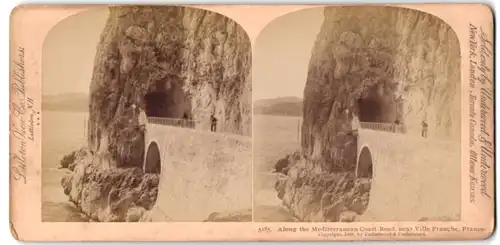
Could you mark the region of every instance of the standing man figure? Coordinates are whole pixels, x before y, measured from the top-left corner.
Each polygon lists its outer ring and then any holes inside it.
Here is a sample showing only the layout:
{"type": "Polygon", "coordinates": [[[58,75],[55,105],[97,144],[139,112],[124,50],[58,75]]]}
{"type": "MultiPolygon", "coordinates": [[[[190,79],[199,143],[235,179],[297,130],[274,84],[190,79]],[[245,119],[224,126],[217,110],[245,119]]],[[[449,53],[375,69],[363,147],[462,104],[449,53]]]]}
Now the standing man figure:
{"type": "Polygon", "coordinates": [[[428,126],[426,122],[424,121],[426,120],[422,121],[422,137],[426,138],[427,136],[428,126]]]}
{"type": "Polygon", "coordinates": [[[211,131],[214,132],[216,131],[217,120],[213,114],[211,116],[211,131]]]}
{"type": "Polygon", "coordinates": [[[351,126],[352,134],[355,136],[357,136],[358,130],[360,127],[360,123],[359,119],[356,114],[357,113],[352,113],[352,119],[351,126]]]}
{"type": "Polygon", "coordinates": [[[187,113],[184,113],[182,119],[182,126],[187,127],[185,126],[189,126],[188,121],[189,119],[187,113]]]}
{"type": "Polygon", "coordinates": [[[139,107],[138,110],[138,114],[139,112],[138,118],[139,126],[142,132],[145,132],[146,130],[146,126],[148,122],[147,116],[145,112],[142,108],[139,107]]]}

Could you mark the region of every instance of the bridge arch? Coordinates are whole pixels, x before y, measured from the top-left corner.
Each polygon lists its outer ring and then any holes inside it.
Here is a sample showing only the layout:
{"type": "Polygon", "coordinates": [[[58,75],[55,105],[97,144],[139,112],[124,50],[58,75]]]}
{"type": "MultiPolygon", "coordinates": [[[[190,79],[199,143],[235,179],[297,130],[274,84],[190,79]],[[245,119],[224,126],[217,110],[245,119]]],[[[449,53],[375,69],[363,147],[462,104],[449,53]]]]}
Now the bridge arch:
{"type": "Polygon", "coordinates": [[[159,145],[155,142],[153,140],[148,146],[146,153],[146,157],[144,162],[143,169],[144,173],[149,173],[160,174],[161,172],[161,157],[159,145]]]}
{"type": "Polygon", "coordinates": [[[372,179],[373,177],[373,159],[372,154],[370,150],[367,146],[363,146],[360,152],[357,163],[356,170],[356,178],[372,179]]]}

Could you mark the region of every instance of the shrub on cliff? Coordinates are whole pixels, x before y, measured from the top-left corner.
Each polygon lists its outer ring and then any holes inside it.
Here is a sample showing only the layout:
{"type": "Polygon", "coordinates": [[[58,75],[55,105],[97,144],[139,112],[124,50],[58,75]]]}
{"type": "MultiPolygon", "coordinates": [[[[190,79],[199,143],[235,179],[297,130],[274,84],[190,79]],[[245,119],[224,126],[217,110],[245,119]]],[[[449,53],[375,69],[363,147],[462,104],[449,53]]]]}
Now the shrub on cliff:
{"type": "Polygon", "coordinates": [[[287,174],[287,168],[290,164],[288,157],[287,157],[280,159],[275,165],[275,172],[280,173],[287,174]]]}
{"type": "Polygon", "coordinates": [[[74,151],[64,156],[63,157],[60,162],[60,168],[68,168],[71,163],[72,165],[76,158],[75,156],[76,152],[76,151],[74,151]]]}
{"type": "Polygon", "coordinates": [[[72,171],[73,171],[74,168],[77,160],[83,158],[88,154],[87,149],[84,148],[73,151],[65,156],[64,155],[60,162],[60,168],[66,168],[72,171]]]}

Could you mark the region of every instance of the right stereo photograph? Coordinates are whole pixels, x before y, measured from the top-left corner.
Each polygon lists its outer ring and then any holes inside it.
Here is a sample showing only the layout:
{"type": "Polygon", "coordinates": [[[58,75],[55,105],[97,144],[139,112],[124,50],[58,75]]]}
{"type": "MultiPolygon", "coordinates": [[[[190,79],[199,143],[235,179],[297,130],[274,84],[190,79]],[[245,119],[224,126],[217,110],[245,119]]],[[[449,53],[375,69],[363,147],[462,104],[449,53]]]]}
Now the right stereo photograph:
{"type": "Polygon", "coordinates": [[[396,7],[372,6],[334,6],[330,7],[314,7],[284,15],[270,22],[260,33],[254,45],[252,82],[253,104],[254,222],[365,222],[414,221],[459,221],[461,217],[461,58],[459,41],[454,31],[440,18],[420,11],[396,7]]]}

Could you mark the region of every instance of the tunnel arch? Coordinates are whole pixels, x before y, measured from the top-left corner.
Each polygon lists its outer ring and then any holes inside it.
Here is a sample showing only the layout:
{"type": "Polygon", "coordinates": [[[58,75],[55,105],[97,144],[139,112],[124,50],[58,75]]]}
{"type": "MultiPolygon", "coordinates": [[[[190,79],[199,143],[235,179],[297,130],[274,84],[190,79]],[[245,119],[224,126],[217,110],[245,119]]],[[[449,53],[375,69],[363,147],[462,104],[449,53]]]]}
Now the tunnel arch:
{"type": "Polygon", "coordinates": [[[192,119],[193,115],[192,111],[191,100],[183,89],[182,81],[171,79],[161,80],[155,82],[154,85],[149,88],[147,93],[145,93],[143,97],[145,112],[148,117],[171,118],[177,118],[192,119]]]}
{"type": "Polygon", "coordinates": [[[371,179],[373,178],[373,161],[371,152],[368,147],[364,146],[360,152],[357,164],[356,171],[356,177],[358,178],[371,179]]]}
{"type": "Polygon", "coordinates": [[[146,156],[144,163],[143,169],[144,173],[149,173],[160,174],[161,172],[161,156],[158,144],[155,142],[151,142],[153,143],[150,143],[147,149],[146,156]]]}
{"type": "Polygon", "coordinates": [[[380,119],[379,115],[383,113],[382,109],[383,105],[378,100],[369,98],[365,99],[359,98],[357,101],[357,111],[359,119],[364,122],[376,122],[380,121],[380,119]]]}
{"type": "Polygon", "coordinates": [[[378,84],[373,86],[365,88],[361,96],[356,100],[354,105],[355,109],[354,109],[360,121],[364,122],[381,123],[394,123],[397,119],[402,117],[402,115],[399,115],[397,109],[402,105],[402,101],[398,101],[392,94],[394,93],[391,89],[385,88],[382,84],[378,84]]]}

